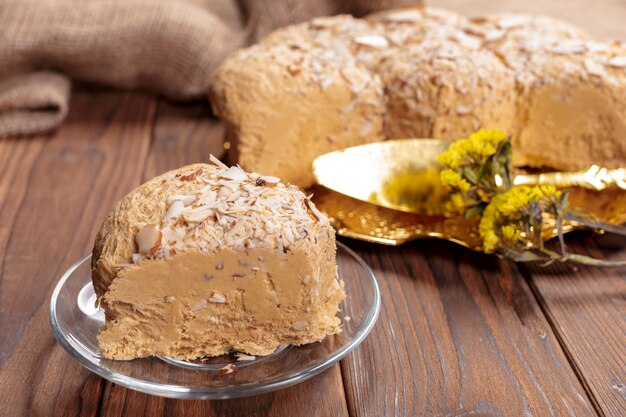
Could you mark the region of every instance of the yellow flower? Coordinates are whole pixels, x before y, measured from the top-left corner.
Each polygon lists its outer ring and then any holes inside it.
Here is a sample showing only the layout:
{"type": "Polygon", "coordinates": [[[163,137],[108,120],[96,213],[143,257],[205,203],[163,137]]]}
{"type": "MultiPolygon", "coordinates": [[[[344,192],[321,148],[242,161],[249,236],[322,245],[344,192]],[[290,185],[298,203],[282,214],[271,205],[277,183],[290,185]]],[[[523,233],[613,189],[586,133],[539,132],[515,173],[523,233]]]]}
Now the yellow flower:
{"type": "Polygon", "coordinates": [[[443,166],[448,167],[453,169],[458,167],[464,156],[457,150],[458,146],[456,146],[459,142],[454,143],[445,151],[436,158],[438,162],[440,162],[443,166]]]}
{"type": "Polygon", "coordinates": [[[520,236],[520,231],[517,229],[512,225],[506,225],[502,227],[502,235],[506,240],[511,241],[513,242],[518,240],[520,236]]]}
{"type": "Polygon", "coordinates": [[[483,248],[486,253],[490,253],[494,252],[497,246],[499,239],[495,231],[495,217],[492,213],[490,216],[486,216],[484,212],[479,225],[479,234],[483,240],[483,248]]]}
{"type": "Polygon", "coordinates": [[[450,196],[449,200],[446,204],[446,210],[452,213],[463,214],[466,204],[466,203],[462,195],[458,193],[455,193],[450,196]]]}
{"type": "Polygon", "coordinates": [[[471,134],[469,138],[460,140],[451,144],[447,150],[436,158],[445,167],[454,169],[465,163],[474,160],[482,160],[495,153],[498,144],[507,138],[506,133],[496,130],[481,130],[471,134]]]}
{"type": "Polygon", "coordinates": [[[487,143],[494,147],[507,138],[506,133],[498,130],[491,130],[481,129],[469,136],[470,141],[481,143],[487,143]]]}
{"type": "Polygon", "coordinates": [[[533,200],[537,201],[542,198],[547,197],[559,197],[561,193],[557,191],[556,187],[551,185],[541,185],[539,186],[516,186],[503,193],[495,195],[485,210],[484,216],[510,217],[517,214],[533,200]]]}
{"type": "Polygon", "coordinates": [[[538,186],[516,186],[503,193],[495,195],[485,209],[483,213],[479,226],[479,234],[483,239],[483,246],[486,253],[495,252],[499,243],[508,244],[512,244],[519,240],[520,236],[519,224],[521,220],[523,212],[527,209],[531,201],[543,202],[547,199],[558,198],[562,194],[554,186],[548,185],[542,185],[538,186]]]}
{"type": "Polygon", "coordinates": [[[456,188],[464,192],[469,190],[471,186],[469,182],[462,178],[460,174],[450,169],[445,170],[441,171],[440,178],[441,183],[445,186],[452,188],[456,188]]]}
{"type": "Polygon", "coordinates": [[[494,231],[488,231],[488,232],[483,235],[482,234],[483,242],[483,248],[485,253],[494,253],[497,248],[498,242],[499,244],[499,239],[494,231]]]}

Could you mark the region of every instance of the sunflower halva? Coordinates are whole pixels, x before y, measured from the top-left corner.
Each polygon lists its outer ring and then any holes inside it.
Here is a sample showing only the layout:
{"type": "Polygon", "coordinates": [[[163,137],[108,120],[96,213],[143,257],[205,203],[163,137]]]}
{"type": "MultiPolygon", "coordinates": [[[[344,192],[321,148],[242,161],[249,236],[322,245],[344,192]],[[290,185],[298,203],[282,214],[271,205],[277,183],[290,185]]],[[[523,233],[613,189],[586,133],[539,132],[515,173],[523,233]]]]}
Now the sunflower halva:
{"type": "Polygon", "coordinates": [[[92,262],[92,279],[99,302],[105,311],[106,322],[97,339],[105,357],[123,360],[154,355],[166,355],[181,359],[215,356],[234,350],[253,355],[267,355],[283,344],[299,345],[322,340],[325,336],[340,332],[340,321],[336,314],[340,303],[344,298],[343,283],[337,279],[335,234],[328,221],[299,188],[283,183],[277,178],[247,173],[238,167],[227,167],[212,157],[213,164],[195,164],[166,173],[142,185],[122,199],[108,216],[96,238],[92,262]]]}
{"type": "Polygon", "coordinates": [[[238,51],[225,60],[212,78],[209,93],[214,111],[224,122],[232,140],[231,157],[247,169],[273,173],[303,188],[315,183],[311,165],[317,156],[346,147],[389,139],[431,137],[456,141],[480,129],[498,129],[511,134],[515,153],[514,165],[580,171],[593,163],[613,169],[626,164],[626,45],[620,42],[599,42],[574,26],[552,18],[514,13],[491,15],[471,19],[453,12],[431,8],[409,8],[382,12],[360,19],[345,15],[320,18],[279,29],[251,47],[238,51]],[[290,158],[296,150],[299,158],[290,158]]]}

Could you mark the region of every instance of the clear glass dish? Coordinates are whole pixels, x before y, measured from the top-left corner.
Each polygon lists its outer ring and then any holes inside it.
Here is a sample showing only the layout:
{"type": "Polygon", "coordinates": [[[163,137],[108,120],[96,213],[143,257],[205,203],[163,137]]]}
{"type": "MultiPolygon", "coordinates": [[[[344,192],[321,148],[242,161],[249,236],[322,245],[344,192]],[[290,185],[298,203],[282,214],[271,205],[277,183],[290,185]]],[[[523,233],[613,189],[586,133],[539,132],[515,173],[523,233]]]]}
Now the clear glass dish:
{"type": "Polygon", "coordinates": [[[340,315],[343,330],[340,334],[327,337],[324,341],[299,347],[285,346],[270,355],[249,361],[238,361],[234,355],[225,355],[207,360],[188,362],[162,357],[154,357],[124,361],[107,360],[100,355],[96,337],[98,331],[104,322],[104,312],[94,307],[95,296],[91,282],[90,255],[84,257],[71,267],[61,278],[52,295],[50,307],[50,319],[53,332],[57,340],[70,355],[89,370],[108,380],[131,389],[154,395],[174,398],[193,399],[224,399],[255,395],[287,387],[303,381],[325,370],[345,356],[362,342],[374,326],[380,309],[380,291],[374,275],[365,262],[346,246],[338,242],[337,260],[339,268],[339,277],[345,281],[346,299],[341,307],[340,315]],[[221,375],[219,370],[230,362],[237,366],[237,372],[221,375]]]}

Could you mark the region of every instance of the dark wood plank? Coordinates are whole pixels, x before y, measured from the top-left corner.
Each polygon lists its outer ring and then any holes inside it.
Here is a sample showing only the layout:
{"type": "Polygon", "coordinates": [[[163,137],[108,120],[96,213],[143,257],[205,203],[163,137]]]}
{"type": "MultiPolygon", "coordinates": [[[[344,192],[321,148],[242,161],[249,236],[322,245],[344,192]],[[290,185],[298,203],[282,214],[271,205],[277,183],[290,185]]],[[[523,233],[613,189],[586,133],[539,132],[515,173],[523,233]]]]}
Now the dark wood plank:
{"type": "Polygon", "coordinates": [[[335,382],[341,378],[338,366],[333,368],[305,382],[289,388],[267,394],[251,397],[229,400],[214,401],[165,399],[140,393],[112,384],[108,383],[104,393],[101,415],[108,417],[146,416],[158,416],[177,417],[181,416],[226,417],[305,416],[314,416],[327,417],[348,415],[341,385],[335,382]]]}
{"type": "Polygon", "coordinates": [[[342,364],[350,414],[356,416],[404,415],[461,416],[588,416],[596,414],[591,402],[577,378],[525,281],[514,265],[440,241],[421,241],[394,248],[389,248],[348,241],[373,268],[379,279],[383,296],[383,308],[380,320],[369,339],[342,364]]]}
{"type": "Polygon", "coordinates": [[[139,183],[143,166],[149,147],[151,127],[156,107],[156,100],[141,95],[112,93],[79,93],[74,94],[68,119],[50,139],[40,138],[2,142],[2,171],[14,179],[3,178],[0,183],[2,230],[0,234],[1,261],[0,268],[0,362],[2,366],[0,373],[0,415],[16,416],[97,415],[103,386],[102,381],[72,360],[55,341],[49,328],[48,305],[52,290],[63,271],[91,249],[95,232],[113,203],[139,183]]]}
{"type": "Polygon", "coordinates": [[[185,105],[160,101],[154,129],[153,142],[143,175],[144,181],[169,170],[185,165],[198,162],[207,162],[210,154],[220,157],[224,154],[224,127],[217,119],[211,117],[211,110],[208,102],[198,102],[185,105]]]}
{"type": "MultiPolygon", "coordinates": [[[[26,192],[29,179],[29,174],[48,138],[39,135],[38,137],[0,140],[0,265],[2,265],[11,232],[13,223],[26,192]]],[[[5,353],[0,350],[0,364],[5,358],[5,353]]],[[[2,305],[0,297],[0,306],[2,305]]]]}
{"type": "MultiPolygon", "coordinates": [[[[626,416],[626,268],[614,269],[554,264],[547,267],[532,265],[522,268],[553,327],[580,378],[597,403],[597,406],[605,416],[626,416]]],[[[626,238],[614,235],[597,237],[583,235],[566,239],[571,251],[585,254],[604,259],[626,260],[626,238]]]]}
{"type": "MultiPolygon", "coordinates": [[[[344,416],[348,414],[339,365],[336,365],[326,372],[300,384],[277,392],[247,398],[225,401],[196,401],[165,399],[135,392],[108,383],[103,398],[102,416],[148,415],[153,416],[284,416],[298,415],[315,416],[344,416]]],[[[173,106],[161,101],[155,126],[153,143],[144,174],[145,181],[163,172],[194,162],[206,162],[210,153],[220,157],[223,152],[223,127],[217,120],[209,117],[210,111],[208,105],[200,103],[184,106],[173,106]]]]}

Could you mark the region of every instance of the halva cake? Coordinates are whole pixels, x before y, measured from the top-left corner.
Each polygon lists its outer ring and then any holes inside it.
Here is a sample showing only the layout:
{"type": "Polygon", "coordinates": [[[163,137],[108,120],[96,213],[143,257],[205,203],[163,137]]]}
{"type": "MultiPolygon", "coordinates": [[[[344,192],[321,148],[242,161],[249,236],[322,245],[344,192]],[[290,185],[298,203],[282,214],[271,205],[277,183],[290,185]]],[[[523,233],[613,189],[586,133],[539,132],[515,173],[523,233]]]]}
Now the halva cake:
{"type": "Polygon", "coordinates": [[[106,323],[97,337],[104,357],[124,360],[153,355],[164,355],[187,360],[201,357],[221,355],[233,350],[252,355],[267,355],[283,344],[299,345],[318,341],[340,331],[340,321],[336,314],[345,295],[337,274],[335,234],[328,221],[299,188],[281,182],[278,178],[247,173],[237,166],[228,167],[212,157],[213,164],[195,164],[166,173],[140,186],[121,200],[108,216],[96,238],[92,261],[92,280],[100,305],[105,309],[106,323]]]}
{"type": "Polygon", "coordinates": [[[552,18],[515,13],[491,15],[471,19],[454,12],[425,7],[399,9],[373,14],[361,20],[347,15],[319,18],[278,30],[253,47],[239,51],[227,58],[211,79],[209,94],[214,111],[227,125],[232,157],[247,169],[275,173],[285,180],[304,187],[313,184],[312,161],[321,154],[353,145],[388,139],[431,137],[456,141],[481,128],[503,130],[511,135],[516,157],[514,165],[569,170],[583,169],[594,163],[609,168],[626,165],[626,47],[619,42],[599,42],[572,25],[552,18]],[[294,149],[302,150],[297,158],[291,156],[294,149]]]}

